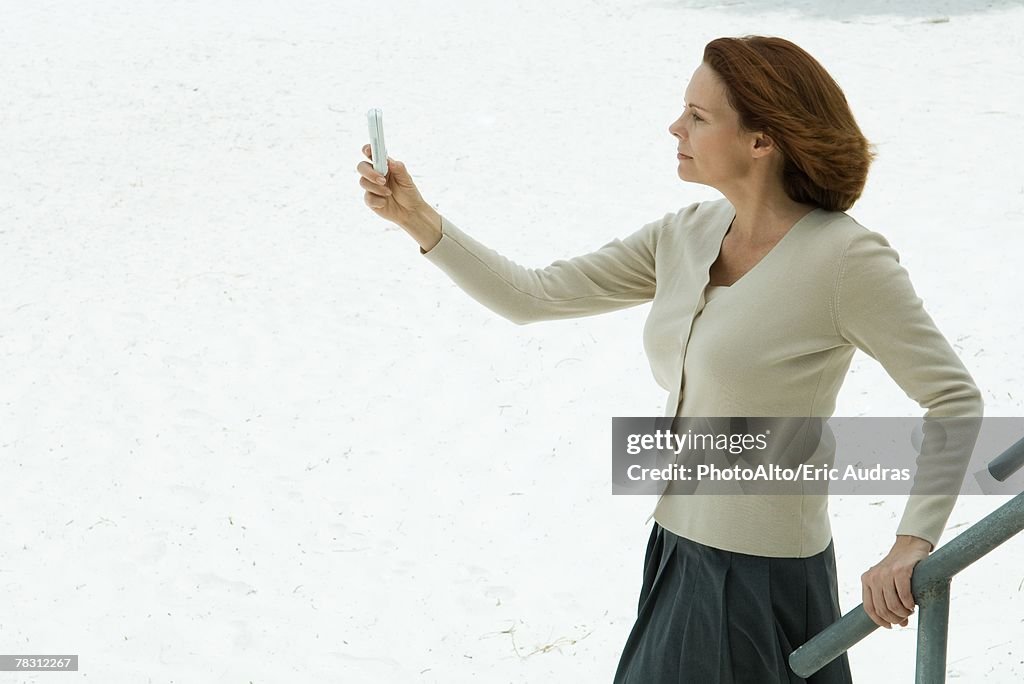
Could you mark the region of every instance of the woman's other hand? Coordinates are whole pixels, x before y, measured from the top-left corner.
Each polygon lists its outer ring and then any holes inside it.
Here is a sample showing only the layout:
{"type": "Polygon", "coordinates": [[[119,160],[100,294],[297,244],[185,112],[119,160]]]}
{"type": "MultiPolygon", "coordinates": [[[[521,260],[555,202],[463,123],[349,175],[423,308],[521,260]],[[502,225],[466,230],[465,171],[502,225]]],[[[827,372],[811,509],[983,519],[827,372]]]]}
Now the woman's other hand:
{"type": "MultiPolygon", "coordinates": [[[[441,239],[441,228],[440,215],[424,200],[403,163],[388,157],[388,173],[386,177],[377,173],[370,161],[362,161],[357,166],[357,170],[361,177],[360,186],[365,190],[364,201],[377,215],[402,227],[427,251],[441,239]]],[[[364,156],[371,159],[371,147],[367,143],[362,149],[364,156]]]]}
{"type": "Polygon", "coordinates": [[[897,539],[887,556],[861,575],[864,610],[875,623],[889,630],[894,622],[906,627],[916,604],[911,589],[911,580],[914,567],[931,553],[931,543],[921,538],[909,535],[897,535],[897,539]]]}

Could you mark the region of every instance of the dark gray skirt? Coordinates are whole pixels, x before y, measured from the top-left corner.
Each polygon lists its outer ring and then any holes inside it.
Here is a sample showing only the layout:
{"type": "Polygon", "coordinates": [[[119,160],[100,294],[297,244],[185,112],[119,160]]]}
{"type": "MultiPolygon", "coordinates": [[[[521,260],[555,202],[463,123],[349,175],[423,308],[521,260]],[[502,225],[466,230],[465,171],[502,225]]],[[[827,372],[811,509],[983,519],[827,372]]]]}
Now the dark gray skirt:
{"type": "Polygon", "coordinates": [[[807,679],[796,676],[788,666],[789,653],[841,617],[833,542],[821,553],[805,558],[774,558],[724,551],[675,535],[655,522],[647,548],[637,619],[625,645],[614,679],[614,684],[795,684],[851,684],[852,678],[846,653],[807,679]]]}

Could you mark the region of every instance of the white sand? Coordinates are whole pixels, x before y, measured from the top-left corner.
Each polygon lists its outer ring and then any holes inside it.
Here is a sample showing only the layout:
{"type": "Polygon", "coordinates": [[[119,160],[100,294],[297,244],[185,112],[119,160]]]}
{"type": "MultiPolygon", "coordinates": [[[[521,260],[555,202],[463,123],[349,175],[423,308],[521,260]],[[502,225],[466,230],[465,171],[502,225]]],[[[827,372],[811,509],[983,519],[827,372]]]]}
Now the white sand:
{"type": "MultiPolygon", "coordinates": [[[[0,24],[0,460],[0,653],[81,655],[78,674],[0,674],[2,682],[609,682],[635,615],[652,498],[610,496],[610,416],[660,415],[666,397],[650,376],[640,339],[647,305],[606,316],[517,327],[477,305],[420,255],[412,239],[365,208],[355,169],[367,138],[365,110],[383,107],[389,153],[407,164],[425,197],[462,229],[522,264],[537,266],[590,250],[717,191],[679,181],[668,124],[679,114],[685,86],[709,39],[752,33],[786,36],[816,56],[844,88],[858,121],[881,155],[851,216],[891,239],[934,319],[983,389],[988,416],[1021,416],[1024,393],[1020,269],[1024,232],[1022,40],[1024,11],[1018,3],[695,2],[584,0],[446,5],[406,2],[346,3],[106,2],[5,3],[0,24]]],[[[1002,683],[1024,680],[1024,539],[1017,537],[954,579],[947,663],[949,680],[1002,683]]],[[[831,510],[844,612],[861,603],[860,575],[888,552],[906,498],[835,497],[831,510]]],[[[917,615],[906,629],[878,630],[849,653],[857,682],[909,682],[913,679],[917,615]]],[[[922,415],[875,361],[858,352],[835,415],[922,415]]],[[[944,543],[1005,501],[1006,497],[963,497],[953,512],[944,543]]]]}

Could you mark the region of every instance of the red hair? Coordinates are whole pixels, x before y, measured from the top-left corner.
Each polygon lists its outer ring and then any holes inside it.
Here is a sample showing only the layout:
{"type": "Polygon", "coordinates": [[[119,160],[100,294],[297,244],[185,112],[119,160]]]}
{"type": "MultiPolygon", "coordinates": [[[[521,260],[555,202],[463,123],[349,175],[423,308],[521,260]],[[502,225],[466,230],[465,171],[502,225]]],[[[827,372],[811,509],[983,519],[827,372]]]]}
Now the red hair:
{"type": "Polygon", "coordinates": [[[820,63],[800,47],[782,38],[750,35],[736,38],[726,37],[715,39],[705,46],[703,60],[723,82],[729,103],[738,112],[741,129],[749,132],[762,131],[773,139],[784,157],[783,182],[786,193],[794,201],[811,204],[833,211],[846,211],[861,196],[870,164],[877,156],[857,125],[843,91],[820,63]]]}

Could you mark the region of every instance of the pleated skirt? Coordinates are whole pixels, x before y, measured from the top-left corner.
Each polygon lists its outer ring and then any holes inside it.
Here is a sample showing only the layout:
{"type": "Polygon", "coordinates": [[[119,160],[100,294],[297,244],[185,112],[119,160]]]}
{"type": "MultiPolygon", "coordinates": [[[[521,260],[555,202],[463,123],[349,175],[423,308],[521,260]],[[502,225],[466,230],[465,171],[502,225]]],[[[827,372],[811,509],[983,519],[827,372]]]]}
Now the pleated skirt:
{"type": "Polygon", "coordinates": [[[675,535],[655,522],[647,548],[637,618],[624,647],[613,684],[852,684],[852,678],[846,653],[808,678],[797,677],[787,665],[790,653],[841,616],[833,541],[823,552],[807,558],[780,558],[756,556],[722,550],[675,535]]]}

